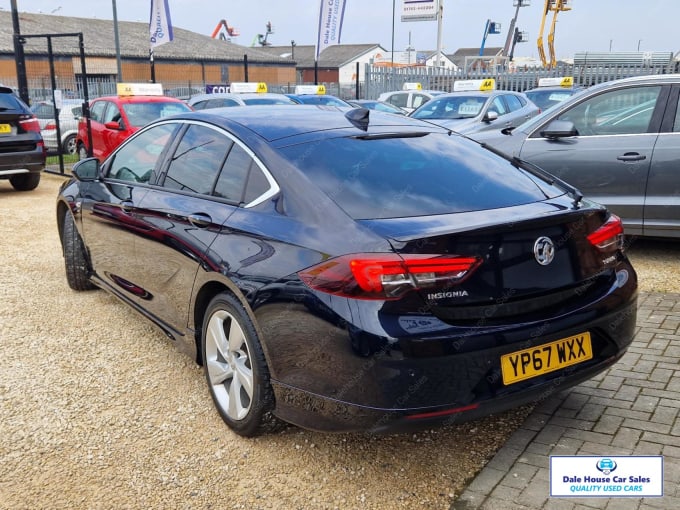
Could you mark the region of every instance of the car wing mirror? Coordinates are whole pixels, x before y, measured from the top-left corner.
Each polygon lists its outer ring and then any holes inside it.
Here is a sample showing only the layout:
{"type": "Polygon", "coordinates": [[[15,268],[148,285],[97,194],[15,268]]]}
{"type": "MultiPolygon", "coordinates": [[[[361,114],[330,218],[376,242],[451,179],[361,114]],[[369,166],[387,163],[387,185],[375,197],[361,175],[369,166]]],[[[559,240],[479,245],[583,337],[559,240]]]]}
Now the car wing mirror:
{"type": "Polygon", "coordinates": [[[496,111],[487,111],[483,119],[484,122],[492,122],[498,119],[499,115],[496,111]]]}
{"type": "Polygon", "coordinates": [[[554,139],[577,136],[578,132],[572,121],[558,120],[554,120],[547,125],[546,128],[539,132],[543,138],[554,139]]]}
{"type": "Polygon", "coordinates": [[[121,130],[122,128],[120,122],[114,121],[109,121],[104,124],[107,129],[117,130],[121,130]]]}
{"type": "Polygon", "coordinates": [[[81,160],[77,162],[73,165],[72,172],[73,176],[79,181],[84,182],[89,182],[97,180],[100,176],[100,161],[96,158],[92,157],[81,160]]]}

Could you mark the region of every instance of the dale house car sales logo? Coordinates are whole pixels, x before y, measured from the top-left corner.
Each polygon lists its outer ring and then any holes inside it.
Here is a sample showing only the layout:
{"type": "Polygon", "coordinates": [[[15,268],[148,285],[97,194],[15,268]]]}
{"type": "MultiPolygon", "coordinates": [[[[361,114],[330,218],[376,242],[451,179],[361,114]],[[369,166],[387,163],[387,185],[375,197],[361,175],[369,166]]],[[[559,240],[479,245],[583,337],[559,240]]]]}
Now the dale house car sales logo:
{"type": "Polygon", "coordinates": [[[550,456],[550,497],[663,497],[663,456],[655,456],[599,457],[591,456],[550,456]]]}

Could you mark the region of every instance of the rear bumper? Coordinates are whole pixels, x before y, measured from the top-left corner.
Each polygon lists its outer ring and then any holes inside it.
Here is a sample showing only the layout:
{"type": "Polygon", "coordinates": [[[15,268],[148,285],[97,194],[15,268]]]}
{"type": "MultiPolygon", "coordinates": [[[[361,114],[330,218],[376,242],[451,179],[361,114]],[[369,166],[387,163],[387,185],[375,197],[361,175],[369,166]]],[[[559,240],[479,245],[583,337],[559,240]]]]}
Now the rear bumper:
{"type": "MultiPolygon", "coordinates": [[[[616,363],[626,353],[624,351],[617,355],[576,373],[565,373],[532,385],[520,391],[465,405],[441,406],[430,408],[406,409],[379,409],[355,405],[347,402],[338,401],[279,384],[274,385],[277,403],[275,414],[284,420],[307,429],[324,432],[360,432],[370,434],[381,434],[411,432],[436,427],[453,425],[497,414],[526,404],[537,404],[561,392],[593,377],[616,363]]],[[[412,386],[416,392],[417,383],[412,386]]]]}
{"type": "MultiPolygon", "coordinates": [[[[622,286],[613,285],[609,292],[579,309],[557,317],[547,317],[538,322],[508,324],[504,326],[451,328],[402,338],[382,337],[362,331],[340,320],[330,321],[330,308],[312,310],[310,305],[286,304],[284,313],[267,313],[267,305],[255,312],[261,327],[273,335],[265,335],[263,345],[267,354],[276,400],[275,414],[286,421],[312,430],[341,432],[356,431],[389,432],[419,428],[474,419],[524,404],[541,400],[553,393],[575,385],[610,367],[625,353],[634,336],[637,311],[637,285],[632,268],[624,264],[632,277],[622,286]],[[502,381],[501,356],[578,335],[587,331],[591,335],[593,358],[585,361],[507,385],[502,381]]],[[[352,315],[357,318],[361,313],[355,308],[352,315]]],[[[427,329],[434,324],[422,322],[427,329]]]]}
{"type": "Polygon", "coordinates": [[[8,178],[14,175],[30,172],[40,172],[45,169],[46,157],[41,145],[34,150],[22,152],[12,152],[4,153],[0,152],[0,178],[8,178]]]}

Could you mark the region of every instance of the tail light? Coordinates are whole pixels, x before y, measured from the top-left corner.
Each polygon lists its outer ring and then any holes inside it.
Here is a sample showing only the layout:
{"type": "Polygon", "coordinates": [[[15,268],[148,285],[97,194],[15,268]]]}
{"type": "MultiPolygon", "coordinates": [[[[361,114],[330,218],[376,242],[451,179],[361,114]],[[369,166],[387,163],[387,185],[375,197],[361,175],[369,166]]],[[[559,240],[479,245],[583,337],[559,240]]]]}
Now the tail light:
{"type": "Polygon", "coordinates": [[[596,230],[587,236],[589,242],[599,250],[605,252],[613,252],[623,248],[623,227],[621,219],[612,213],[604,224],[596,230]]]}
{"type": "Polygon", "coordinates": [[[19,124],[25,132],[39,132],[41,131],[39,123],[37,118],[33,115],[22,115],[19,119],[19,124]]]}
{"type": "Polygon", "coordinates": [[[298,273],[303,282],[313,289],[340,296],[361,299],[375,299],[384,300],[397,299],[408,291],[434,287],[456,285],[468,277],[481,263],[480,259],[473,257],[427,255],[400,255],[387,253],[368,253],[347,255],[327,260],[298,273]]]}
{"type": "Polygon", "coordinates": [[[44,129],[47,130],[56,130],[56,124],[54,121],[50,121],[45,125],[44,129]]]}

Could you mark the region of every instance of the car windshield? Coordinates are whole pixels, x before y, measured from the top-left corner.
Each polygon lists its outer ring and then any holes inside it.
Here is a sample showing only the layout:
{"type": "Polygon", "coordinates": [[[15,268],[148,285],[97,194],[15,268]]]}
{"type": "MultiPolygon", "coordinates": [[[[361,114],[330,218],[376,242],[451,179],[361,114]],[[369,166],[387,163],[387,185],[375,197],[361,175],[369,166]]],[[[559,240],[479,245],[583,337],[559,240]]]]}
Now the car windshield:
{"type": "Polygon", "coordinates": [[[159,118],[190,111],[192,110],[182,102],[140,102],[138,103],[129,103],[122,105],[125,111],[129,121],[133,127],[141,127],[159,118]]]}
{"type": "Polygon", "coordinates": [[[344,210],[354,219],[372,219],[432,215],[508,207],[546,199],[545,191],[555,195],[563,193],[542,183],[541,188],[521,171],[477,145],[443,133],[430,133],[422,136],[375,138],[348,137],[330,139],[285,147],[280,149],[284,156],[301,170],[344,210]]]}
{"type": "Polygon", "coordinates": [[[280,98],[272,97],[263,97],[261,98],[252,98],[244,99],[244,103],[247,105],[260,105],[281,104],[294,104],[294,101],[280,98]]]}
{"type": "Polygon", "coordinates": [[[432,119],[463,119],[477,117],[490,96],[465,96],[452,96],[438,97],[431,100],[413,112],[411,117],[425,120],[432,119]]]}

